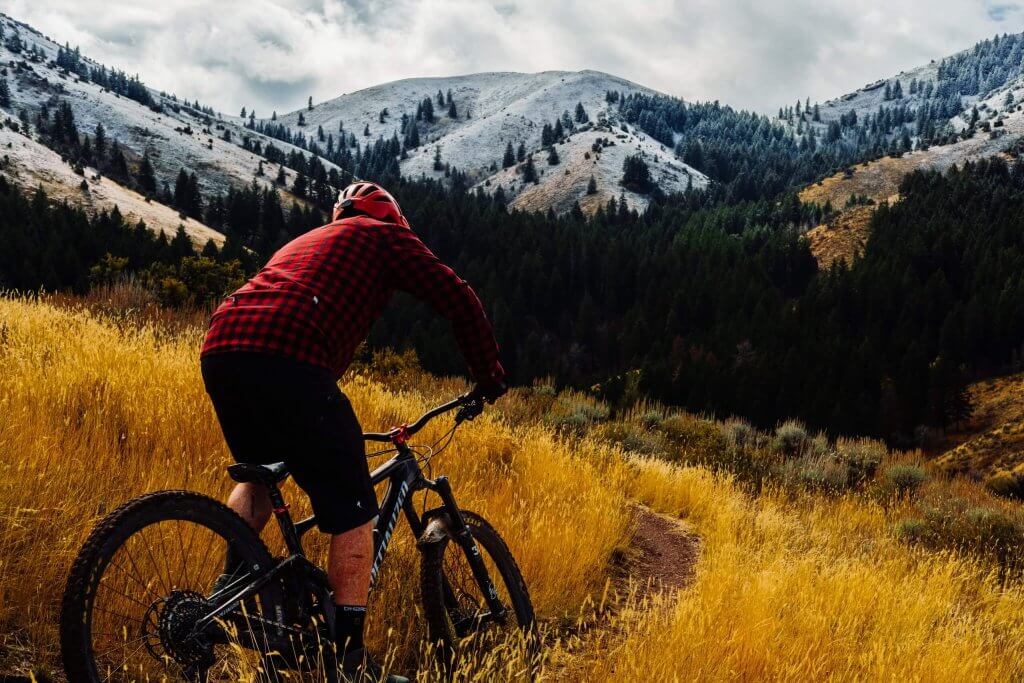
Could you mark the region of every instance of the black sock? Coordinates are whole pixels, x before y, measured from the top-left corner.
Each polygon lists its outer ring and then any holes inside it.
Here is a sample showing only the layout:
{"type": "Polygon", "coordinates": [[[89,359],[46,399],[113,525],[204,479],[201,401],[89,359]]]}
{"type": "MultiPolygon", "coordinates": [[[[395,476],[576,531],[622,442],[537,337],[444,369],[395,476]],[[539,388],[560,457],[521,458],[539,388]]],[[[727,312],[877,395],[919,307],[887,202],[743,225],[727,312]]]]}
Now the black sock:
{"type": "Polygon", "coordinates": [[[346,652],[352,652],[363,648],[363,634],[366,611],[366,606],[346,605],[335,605],[335,642],[339,653],[346,652]]]}

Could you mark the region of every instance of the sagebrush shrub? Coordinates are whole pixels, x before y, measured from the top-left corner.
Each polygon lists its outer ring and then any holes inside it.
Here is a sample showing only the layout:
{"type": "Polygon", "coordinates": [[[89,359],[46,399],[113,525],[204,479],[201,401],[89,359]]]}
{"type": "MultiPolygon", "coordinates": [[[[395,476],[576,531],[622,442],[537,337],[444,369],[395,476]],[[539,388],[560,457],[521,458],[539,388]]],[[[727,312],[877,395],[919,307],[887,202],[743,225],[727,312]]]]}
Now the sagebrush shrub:
{"type": "Polygon", "coordinates": [[[920,544],[933,550],[953,550],[970,553],[995,560],[1003,570],[1020,570],[1024,565],[1024,517],[1021,512],[974,504],[970,501],[960,498],[951,498],[921,509],[920,516],[901,522],[897,528],[897,534],[902,540],[920,544]]]}
{"type": "Polygon", "coordinates": [[[728,445],[734,448],[745,448],[757,446],[760,439],[760,434],[754,427],[744,420],[737,418],[732,418],[721,423],[721,433],[728,445]]]}
{"type": "Polygon", "coordinates": [[[581,433],[594,424],[608,419],[610,412],[609,407],[603,402],[593,397],[583,393],[574,391],[566,391],[558,395],[553,402],[544,422],[557,429],[564,429],[581,433]]]}
{"type": "Polygon", "coordinates": [[[797,457],[802,453],[808,442],[808,436],[807,431],[803,424],[796,420],[787,420],[776,428],[773,446],[775,450],[788,457],[797,457]]]}
{"type": "Polygon", "coordinates": [[[911,495],[927,480],[927,472],[919,465],[908,463],[899,463],[891,466],[884,473],[885,482],[892,493],[899,495],[911,495]]]}
{"type": "Polygon", "coordinates": [[[887,454],[887,448],[883,443],[870,439],[839,439],[836,444],[836,450],[839,457],[847,464],[849,485],[854,486],[873,479],[880,465],[887,454]]]}

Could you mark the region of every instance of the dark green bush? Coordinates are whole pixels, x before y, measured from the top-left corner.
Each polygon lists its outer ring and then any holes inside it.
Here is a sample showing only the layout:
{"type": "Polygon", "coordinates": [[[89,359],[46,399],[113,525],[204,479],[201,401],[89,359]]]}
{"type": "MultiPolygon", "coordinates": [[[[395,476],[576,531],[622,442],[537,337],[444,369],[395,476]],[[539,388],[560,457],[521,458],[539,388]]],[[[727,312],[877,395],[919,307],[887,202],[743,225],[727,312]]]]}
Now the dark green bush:
{"type": "Polygon", "coordinates": [[[934,550],[953,550],[969,553],[994,560],[1005,570],[1018,570],[1024,567],[1024,521],[1020,513],[973,504],[963,499],[955,498],[920,510],[920,516],[903,521],[897,528],[897,535],[907,542],[916,543],[934,550]]]}

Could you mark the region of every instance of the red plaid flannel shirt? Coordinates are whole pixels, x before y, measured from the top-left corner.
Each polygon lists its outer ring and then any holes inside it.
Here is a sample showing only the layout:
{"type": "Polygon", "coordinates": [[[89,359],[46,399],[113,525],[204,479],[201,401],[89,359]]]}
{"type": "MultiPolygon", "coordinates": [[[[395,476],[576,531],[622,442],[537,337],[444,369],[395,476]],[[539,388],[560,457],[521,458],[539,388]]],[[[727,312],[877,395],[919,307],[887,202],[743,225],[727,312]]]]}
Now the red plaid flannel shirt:
{"type": "Polygon", "coordinates": [[[339,378],[347,369],[357,348],[396,290],[405,291],[424,301],[452,323],[459,347],[476,382],[491,386],[505,378],[493,332],[480,301],[470,286],[437,258],[410,229],[364,217],[344,219],[306,233],[283,246],[257,274],[224,301],[213,314],[201,356],[231,351],[270,352],[328,368],[339,378]]]}

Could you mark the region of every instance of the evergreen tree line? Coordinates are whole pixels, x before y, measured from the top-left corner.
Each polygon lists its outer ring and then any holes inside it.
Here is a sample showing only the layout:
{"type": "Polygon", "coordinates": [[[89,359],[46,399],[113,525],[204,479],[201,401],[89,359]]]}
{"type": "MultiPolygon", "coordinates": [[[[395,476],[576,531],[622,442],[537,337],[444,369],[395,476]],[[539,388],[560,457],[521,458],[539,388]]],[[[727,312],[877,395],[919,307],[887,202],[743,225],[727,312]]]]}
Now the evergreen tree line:
{"type": "Polygon", "coordinates": [[[939,63],[937,73],[936,96],[986,95],[1024,73],[1024,34],[1003,35],[977,43],[972,49],[944,59],[939,63]]]}
{"type": "MultiPolygon", "coordinates": [[[[916,172],[904,181],[899,205],[879,208],[863,257],[820,273],[800,232],[821,220],[821,208],[802,204],[793,196],[724,205],[710,193],[692,192],[667,198],[656,195],[642,217],[614,198],[590,220],[576,209],[567,215],[510,213],[495,199],[438,181],[404,181],[392,186],[419,235],[477,288],[495,325],[506,363],[516,383],[551,375],[564,385],[597,386],[612,402],[647,395],[692,409],[744,415],[764,425],[792,415],[837,433],[873,433],[909,443],[918,425],[944,426],[964,416],[966,381],[1021,364],[1024,312],[1024,165],[992,160],[944,174],[916,172]]],[[[52,205],[40,191],[26,199],[2,181],[0,193],[0,286],[20,289],[84,289],[135,272],[169,303],[215,300],[241,279],[241,267],[252,273],[275,248],[325,220],[315,209],[283,209],[277,192],[254,185],[202,200],[205,221],[228,235],[223,250],[209,244],[198,257],[183,230],[173,240],[125,223],[116,210],[91,217],[65,204],[52,205]]],[[[400,298],[371,335],[371,346],[415,347],[427,368],[444,373],[463,370],[445,322],[405,296],[400,298]]]]}
{"type": "Polygon", "coordinates": [[[116,69],[109,69],[103,65],[91,66],[83,59],[77,46],[73,49],[66,47],[59,47],[54,63],[58,67],[92,82],[101,87],[150,107],[155,107],[156,103],[148,89],[141,81],[137,75],[130,77],[124,72],[116,69]]]}
{"type": "Polygon", "coordinates": [[[0,253],[0,288],[13,291],[67,290],[84,294],[91,286],[113,284],[130,277],[153,292],[161,302],[174,305],[207,305],[244,280],[239,262],[225,260],[211,241],[199,256],[182,228],[170,240],[163,233],[155,234],[142,221],[130,225],[116,208],[91,216],[78,207],[51,201],[41,188],[27,197],[0,175],[0,242],[6,246],[0,253]]]}
{"type": "MultiPolygon", "coordinates": [[[[767,426],[790,415],[835,433],[880,435],[908,445],[921,425],[942,428],[962,418],[967,410],[965,387],[969,380],[1021,365],[1024,352],[1024,237],[1019,216],[1024,215],[1024,165],[992,160],[948,173],[915,173],[902,184],[900,204],[878,210],[864,254],[853,263],[820,272],[800,231],[819,217],[792,196],[725,205],[700,192],[655,201],[643,217],[613,202],[589,221],[576,211],[564,217],[507,213],[497,203],[474,194],[455,197],[446,189],[430,183],[406,183],[395,189],[419,234],[478,289],[489,309],[515,382],[552,375],[565,384],[600,387],[612,401],[631,390],[692,409],[743,415],[767,426]],[[623,373],[638,369],[640,382],[632,384],[623,373]]],[[[444,323],[404,298],[373,331],[372,345],[416,348],[428,368],[442,373],[462,370],[444,323]]]]}
{"type": "MultiPolygon", "coordinates": [[[[888,152],[890,143],[887,134],[862,139],[852,130],[842,131],[838,138],[819,134],[814,126],[808,126],[805,134],[799,136],[762,115],[732,109],[716,102],[689,104],[675,98],[637,93],[616,97],[623,118],[663,143],[674,146],[676,152],[685,162],[724,186],[722,197],[732,202],[771,197],[834,172],[839,169],[888,152]]],[[[860,122],[858,129],[863,132],[871,122],[860,122]]]]}

